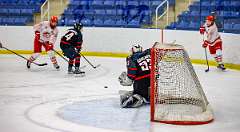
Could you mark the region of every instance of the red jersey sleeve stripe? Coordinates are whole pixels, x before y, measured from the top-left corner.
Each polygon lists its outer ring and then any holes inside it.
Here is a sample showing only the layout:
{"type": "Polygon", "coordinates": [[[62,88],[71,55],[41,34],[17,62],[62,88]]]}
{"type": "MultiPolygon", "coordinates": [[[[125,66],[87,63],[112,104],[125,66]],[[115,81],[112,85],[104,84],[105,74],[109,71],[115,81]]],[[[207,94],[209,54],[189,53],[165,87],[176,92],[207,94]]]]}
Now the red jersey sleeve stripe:
{"type": "Polygon", "coordinates": [[[128,70],[137,70],[137,68],[128,68],[128,70]]]}
{"type": "Polygon", "coordinates": [[[127,76],[134,78],[137,76],[130,74],[129,74],[127,76]]]}
{"type": "Polygon", "coordinates": [[[66,44],[70,44],[70,43],[62,40],[61,43],[66,44]]]}
{"type": "Polygon", "coordinates": [[[145,75],[135,78],[135,80],[139,80],[145,78],[150,77],[150,74],[146,74],[148,75],[145,75]]]}

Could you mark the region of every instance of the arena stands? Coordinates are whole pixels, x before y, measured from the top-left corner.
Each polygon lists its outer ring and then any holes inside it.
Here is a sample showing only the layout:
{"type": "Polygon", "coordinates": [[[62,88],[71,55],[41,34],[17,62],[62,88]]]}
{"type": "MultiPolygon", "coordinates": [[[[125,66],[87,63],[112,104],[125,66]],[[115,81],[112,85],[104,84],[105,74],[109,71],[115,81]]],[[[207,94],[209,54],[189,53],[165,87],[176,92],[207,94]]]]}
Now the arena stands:
{"type": "Polygon", "coordinates": [[[34,21],[33,20],[33,14],[37,12],[40,12],[40,8],[41,4],[46,0],[1,0],[0,3],[0,25],[26,25],[26,23],[34,21]]]}
{"type": "MultiPolygon", "coordinates": [[[[68,7],[64,12],[61,18],[61,25],[73,25],[74,22],[81,22],[85,25],[90,26],[94,26],[121,27],[141,27],[141,25],[148,25],[152,24],[152,16],[155,9],[163,0],[70,0],[70,3],[68,7]]],[[[171,4],[174,4],[175,0],[171,0],[171,4]]]]}
{"type": "Polygon", "coordinates": [[[238,0],[200,0],[202,1],[197,1],[192,4],[189,6],[189,10],[184,12],[178,16],[178,21],[172,23],[166,28],[171,29],[194,30],[198,30],[200,26],[204,21],[206,17],[212,13],[214,13],[217,17],[216,23],[219,28],[219,30],[223,32],[240,33],[240,1],[238,0]]]}
{"type": "MultiPolygon", "coordinates": [[[[163,0],[69,0],[69,3],[60,17],[59,24],[61,26],[72,26],[76,22],[82,22],[85,26],[106,27],[124,27],[133,28],[148,27],[152,27],[154,18],[155,9],[163,0]]],[[[169,24],[166,28],[169,29],[194,30],[198,30],[201,24],[203,24],[205,17],[209,15],[213,12],[217,15],[217,23],[219,30],[223,32],[240,33],[240,0],[197,0],[188,6],[188,10],[183,12],[179,15],[177,17],[176,21],[169,24]]],[[[29,23],[33,22],[33,17],[34,13],[40,13],[40,8],[42,3],[46,0],[0,0],[0,25],[25,25],[29,23]]],[[[169,0],[170,7],[177,8],[175,0],[169,0]]]]}

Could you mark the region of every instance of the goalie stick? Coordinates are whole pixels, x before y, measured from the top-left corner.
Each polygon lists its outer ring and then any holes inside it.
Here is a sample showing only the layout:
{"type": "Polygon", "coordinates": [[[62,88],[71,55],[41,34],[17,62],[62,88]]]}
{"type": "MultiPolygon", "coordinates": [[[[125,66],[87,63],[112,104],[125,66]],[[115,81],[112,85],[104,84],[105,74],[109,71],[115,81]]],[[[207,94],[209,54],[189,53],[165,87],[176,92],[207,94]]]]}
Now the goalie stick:
{"type": "Polygon", "coordinates": [[[100,64],[99,64],[95,66],[82,54],[81,55],[81,51],[79,54],[91,65],[94,69],[100,66],[100,64]]]}
{"type": "MultiPolygon", "coordinates": [[[[28,61],[30,60],[25,57],[7,48],[2,46],[2,44],[0,41],[0,48],[2,48],[13,53],[18,56],[28,61]]],[[[40,64],[35,62],[31,62],[34,64],[40,66],[44,66],[48,64],[46,63],[42,63],[40,64]]]]}
{"type": "Polygon", "coordinates": [[[123,90],[119,90],[118,93],[120,95],[130,94],[134,92],[133,91],[123,90]]]}

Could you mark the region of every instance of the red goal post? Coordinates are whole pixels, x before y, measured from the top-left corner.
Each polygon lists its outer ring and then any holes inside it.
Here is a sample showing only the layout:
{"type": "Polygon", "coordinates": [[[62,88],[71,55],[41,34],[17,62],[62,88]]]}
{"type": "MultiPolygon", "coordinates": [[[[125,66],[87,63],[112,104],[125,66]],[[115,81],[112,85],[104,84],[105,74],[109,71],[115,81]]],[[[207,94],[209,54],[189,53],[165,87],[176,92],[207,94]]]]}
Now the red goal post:
{"type": "Polygon", "coordinates": [[[151,83],[150,102],[151,106],[150,115],[151,121],[166,123],[170,124],[185,125],[192,125],[205,124],[209,123],[213,121],[213,111],[207,99],[200,83],[192,65],[189,57],[186,51],[183,46],[175,44],[155,44],[151,51],[151,83]]]}

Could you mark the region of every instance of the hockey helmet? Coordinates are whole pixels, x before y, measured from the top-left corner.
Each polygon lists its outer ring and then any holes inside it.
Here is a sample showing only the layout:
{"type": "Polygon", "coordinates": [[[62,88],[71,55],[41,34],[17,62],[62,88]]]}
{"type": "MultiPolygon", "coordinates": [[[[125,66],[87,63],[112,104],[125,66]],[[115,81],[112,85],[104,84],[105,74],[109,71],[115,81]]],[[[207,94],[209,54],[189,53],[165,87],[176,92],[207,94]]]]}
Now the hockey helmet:
{"type": "Polygon", "coordinates": [[[138,44],[134,44],[131,49],[132,54],[139,52],[142,52],[142,48],[143,50],[142,46],[141,46],[138,44]]]}
{"type": "Polygon", "coordinates": [[[57,23],[58,21],[58,17],[56,16],[51,16],[51,17],[50,21],[53,22],[57,23]]]}
{"type": "Polygon", "coordinates": [[[210,21],[214,21],[214,16],[210,15],[206,17],[206,20],[210,21]]]}
{"type": "Polygon", "coordinates": [[[83,24],[82,23],[78,23],[78,22],[74,24],[74,29],[75,29],[80,32],[83,26],[83,24]]]}

